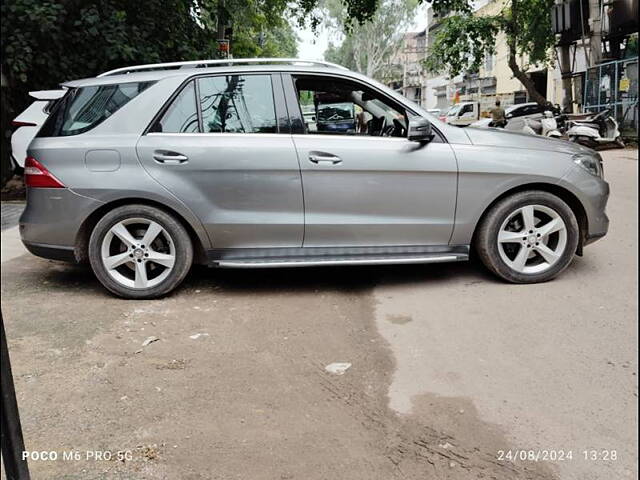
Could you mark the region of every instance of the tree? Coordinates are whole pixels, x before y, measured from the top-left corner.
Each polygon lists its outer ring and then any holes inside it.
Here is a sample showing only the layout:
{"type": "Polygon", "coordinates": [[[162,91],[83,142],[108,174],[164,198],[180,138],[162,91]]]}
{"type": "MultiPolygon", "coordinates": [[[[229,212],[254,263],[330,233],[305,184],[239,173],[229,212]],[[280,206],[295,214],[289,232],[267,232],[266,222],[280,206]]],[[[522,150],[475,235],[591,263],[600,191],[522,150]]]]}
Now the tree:
{"type": "MultiPolygon", "coordinates": [[[[218,0],[148,0],[141,2],[126,0],[14,0],[0,4],[0,13],[3,27],[1,48],[3,84],[2,93],[2,148],[1,157],[3,182],[10,172],[9,157],[9,121],[31,103],[27,91],[56,88],[59,83],[67,80],[94,76],[101,72],[128,65],[209,58],[215,58],[217,50],[215,27],[218,11],[218,0]]],[[[233,23],[236,46],[233,52],[237,56],[296,56],[296,36],[283,13],[289,8],[285,0],[226,0],[227,17],[233,23]]]]}
{"type": "Polygon", "coordinates": [[[349,20],[347,6],[338,0],[328,0],[326,4],[328,28],[341,35],[344,41],[339,45],[330,44],[324,56],[329,61],[333,61],[377,79],[384,79],[391,75],[389,61],[390,57],[399,50],[404,36],[411,24],[418,4],[417,0],[383,0],[374,15],[362,23],[354,22],[349,20]]]}
{"type": "Polygon", "coordinates": [[[504,0],[504,5],[499,14],[492,16],[474,16],[471,7],[471,1],[462,1],[455,5],[454,13],[446,18],[436,36],[434,43],[430,46],[425,66],[432,71],[439,72],[446,71],[451,77],[467,71],[477,72],[486,55],[495,53],[495,44],[498,33],[502,32],[505,36],[508,49],[508,64],[514,75],[524,86],[532,100],[541,105],[547,105],[547,99],[536,90],[535,84],[528,74],[530,67],[537,65],[549,65],[554,61],[552,56],[554,41],[551,25],[551,11],[554,0],[504,0]],[[527,58],[527,65],[521,66],[518,62],[518,57],[527,58]]]}

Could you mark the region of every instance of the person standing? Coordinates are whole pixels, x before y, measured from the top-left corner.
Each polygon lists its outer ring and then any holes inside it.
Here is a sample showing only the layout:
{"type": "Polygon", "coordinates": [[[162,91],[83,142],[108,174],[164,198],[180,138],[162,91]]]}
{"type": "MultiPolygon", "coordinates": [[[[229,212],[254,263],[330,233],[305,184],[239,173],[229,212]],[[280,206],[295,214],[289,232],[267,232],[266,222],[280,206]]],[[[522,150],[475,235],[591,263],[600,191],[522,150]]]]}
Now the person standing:
{"type": "Polygon", "coordinates": [[[490,112],[492,119],[490,126],[494,127],[503,128],[505,127],[507,122],[506,117],[505,110],[501,107],[501,103],[498,98],[495,103],[495,106],[490,112]]]}

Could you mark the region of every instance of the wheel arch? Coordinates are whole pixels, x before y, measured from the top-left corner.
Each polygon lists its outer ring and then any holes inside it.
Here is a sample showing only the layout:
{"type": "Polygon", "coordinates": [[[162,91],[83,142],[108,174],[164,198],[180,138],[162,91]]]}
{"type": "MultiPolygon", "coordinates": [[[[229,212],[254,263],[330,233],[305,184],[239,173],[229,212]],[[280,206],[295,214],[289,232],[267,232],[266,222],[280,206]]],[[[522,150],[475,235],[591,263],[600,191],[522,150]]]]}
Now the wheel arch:
{"type": "Polygon", "coordinates": [[[569,206],[576,217],[579,229],[579,239],[576,253],[581,257],[585,238],[588,231],[588,218],[584,207],[581,202],[575,194],[569,190],[561,186],[547,183],[529,183],[516,186],[509,189],[502,193],[497,197],[484,209],[475,226],[472,238],[472,245],[475,245],[477,231],[488,213],[498,202],[507,197],[523,191],[534,190],[544,191],[553,194],[565,202],[569,206]]]}
{"type": "Polygon", "coordinates": [[[174,209],[157,201],[144,198],[137,198],[133,197],[114,200],[106,203],[97,208],[89,215],[85,218],[77,232],[75,241],[74,252],[77,262],[84,263],[88,261],[88,251],[89,239],[94,228],[100,219],[107,213],[115,208],[126,205],[139,204],[150,206],[163,211],[175,217],[185,228],[192,242],[194,253],[194,263],[207,264],[207,259],[206,250],[203,243],[203,239],[199,236],[192,224],[182,215],[174,209]]]}

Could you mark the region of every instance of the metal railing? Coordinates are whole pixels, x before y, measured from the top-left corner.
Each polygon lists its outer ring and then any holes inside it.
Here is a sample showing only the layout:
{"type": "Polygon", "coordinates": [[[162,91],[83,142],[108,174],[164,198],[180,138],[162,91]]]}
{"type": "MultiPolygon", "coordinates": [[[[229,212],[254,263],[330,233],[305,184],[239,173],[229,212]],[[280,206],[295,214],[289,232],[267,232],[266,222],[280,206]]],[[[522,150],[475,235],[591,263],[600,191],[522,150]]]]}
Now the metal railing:
{"type": "Polygon", "coordinates": [[[189,68],[205,68],[211,66],[227,66],[240,65],[263,64],[280,64],[321,66],[349,70],[345,67],[334,63],[322,61],[297,59],[293,58],[244,58],[240,59],[225,59],[184,61],[152,64],[137,65],[115,69],[99,74],[98,77],[144,71],[189,68]]]}
{"type": "Polygon", "coordinates": [[[587,69],[585,79],[584,98],[583,109],[588,112],[599,112],[606,109],[610,109],[617,120],[622,130],[631,131],[635,130],[636,136],[638,129],[638,57],[606,62],[587,69]]]}

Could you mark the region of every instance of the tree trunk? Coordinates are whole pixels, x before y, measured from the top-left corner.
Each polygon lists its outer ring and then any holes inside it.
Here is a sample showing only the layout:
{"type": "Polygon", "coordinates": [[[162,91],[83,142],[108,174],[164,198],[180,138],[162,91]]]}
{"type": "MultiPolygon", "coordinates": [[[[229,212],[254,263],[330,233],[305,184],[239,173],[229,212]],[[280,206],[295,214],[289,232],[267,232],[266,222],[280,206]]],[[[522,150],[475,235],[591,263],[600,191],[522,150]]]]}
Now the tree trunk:
{"type": "Polygon", "coordinates": [[[517,62],[517,54],[515,45],[509,45],[509,55],[508,64],[514,75],[524,86],[527,91],[530,98],[541,106],[547,106],[549,103],[545,97],[538,92],[532,79],[528,76],[526,72],[523,72],[517,62]]]}

